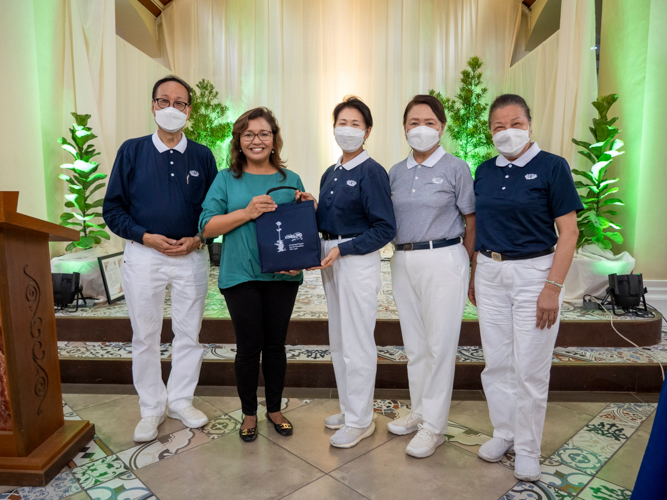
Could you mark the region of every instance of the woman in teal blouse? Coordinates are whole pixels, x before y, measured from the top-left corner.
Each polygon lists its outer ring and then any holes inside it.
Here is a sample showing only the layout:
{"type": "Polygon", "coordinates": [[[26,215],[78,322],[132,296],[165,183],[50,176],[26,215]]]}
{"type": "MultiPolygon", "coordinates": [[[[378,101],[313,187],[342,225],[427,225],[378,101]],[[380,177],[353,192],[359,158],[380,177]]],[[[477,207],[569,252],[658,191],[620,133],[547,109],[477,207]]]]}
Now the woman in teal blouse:
{"type": "Polygon", "coordinates": [[[295,194],[288,190],[278,190],[270,196],[265,194],[269,189],[279,186],[291,186],[305,191],[300,178],[295,172],[287,170],[280,156],[283,143],[278,124],[270,109],[259,107],[246,112],[234,123],[230,148],[229,168],[219,172],[204,201],[198,228],[206,239],[224,235],[220,262],[219,287],[226,301],[236,335],[237,351],[235,366],[238,393],[241,400],[244,419],[239,432],[243,441],[253,441],[257,436],[257,390],[261,355],[265,387],[268,418],[279,434],[286,436],[293,433],[292,424],[281,414],[281,403],[286,367],[285,341],[287,329],[303,274],[299,271],[284,273],[262,273],[260,268],[255,229],[255,219],[266,212],[274,211],[277,205],[294,200],[295,194]]]}

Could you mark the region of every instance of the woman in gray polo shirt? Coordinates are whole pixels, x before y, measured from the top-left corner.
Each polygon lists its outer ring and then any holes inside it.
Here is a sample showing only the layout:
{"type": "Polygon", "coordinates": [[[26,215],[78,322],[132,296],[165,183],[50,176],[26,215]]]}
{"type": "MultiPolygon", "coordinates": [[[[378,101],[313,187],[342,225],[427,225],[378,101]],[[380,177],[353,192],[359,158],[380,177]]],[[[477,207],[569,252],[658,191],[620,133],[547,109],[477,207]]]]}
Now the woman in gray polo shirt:
{"type": "Polygon", "coordinates": [[[393,292],[397,306],[408,363],[408,374],[412,407],[410,414],[389,424],[388,429],[394,434],[405,435],[418,431],[406,449],[406,454],[420,458],[431,456],[444,439],[451,399],[458,342],[468,289],[469,265],[474,246],[475,230],[475,201],[472,176],[466,162],[444,151],[439,144],[446,125],[445,111],[439,100],[430,95],[417,95],[407,105],[403,119],[407,141],[413,150],[406,159],[393,166],[389,173],[398,233],[394,241],[395,252],[391,262],[393,292]]]}

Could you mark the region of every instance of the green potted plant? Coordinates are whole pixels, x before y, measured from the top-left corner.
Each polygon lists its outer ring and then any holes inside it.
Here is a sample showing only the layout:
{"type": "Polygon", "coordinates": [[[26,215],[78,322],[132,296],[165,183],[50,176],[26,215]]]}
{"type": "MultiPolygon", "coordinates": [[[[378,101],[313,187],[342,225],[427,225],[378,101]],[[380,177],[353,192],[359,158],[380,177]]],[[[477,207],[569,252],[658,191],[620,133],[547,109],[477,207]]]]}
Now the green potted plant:
{"type": "Polygon", "coordinates": [[[592,104],[598,112],[598,117],[593,119],[593,124],[589,129],[593,138],[593,142],[572,139],[573,143],[582,148],[577,152],[591,163],[588,170],[572,169],[572,173],[580,178],[575,181],[575,186],[580,192],[580,198],[584,208],[578,215],[577,221],[579,232],[574,260],[565,282],[565,300],[576,302],[582,299],[584,293],[598,296],[603,295],[607,285],[609,273],[628,274],[634,267],[635,260],[626,252],[615,255],[612,250],[614,244],[620,244],[624,241],[621,232],[622,226],[613,221],[613,217],[618,215],[617,208],[623,205],[623,200],[614,196],[620,189],[613,185],[620,179],[607,177],[608,170],[614,159],[624,153],[620,150],[624,144],[617,136],[621,131],[614,125],[619,117],[608,117],[609,110],[618,99],[617,93],[599,97],[592,104]]]}
{"type": "Polygon", "coordinates": [[[106,296],[97,258],[110,252],[112,248],[100,244],[111,238],[106,230],[106,225],[101,219],[102,198],[93,201],[93,196],[107,184],[103,182],[107,175],[98,171],[100,164],[92,159],[99,155],[92,143],[96,136],[88,125],[91,115],[72,113],[75,122],[69,130],[70,140],[64,137],[58,139],[62,149],[71,155],[73,163],[63,163],[60,168],[69,172],[60,174],[59,178],[66,182],[67,190],[65,207],[69,209],[60,215],[60,224],[80,231],[80,239],[67,245],[65,255],[52,259],[51,264],[52,272],[61,273],[70,273],[77,272],[81,274],[80,281],[83,287],[84,296],[103,300],[106,296]]]}
{"type": "Polygon", "coordinates": [[[484,161],[493,156],[493,143],[488,125],[488,104],[484,101],[488,90],[482,83],[483,74],[480,70],[483,64],[479,57],[470,57],[467,63],[467,68],[461,72],[461,87],[454,98],[445,97],[442,93],[431,89],[429,93],[441,101],[446,111],[448,122],[446,129],[448,134],[457,144],[459,149],[453,154],[467,162],[473,176],[477,167],[484,161]]]}

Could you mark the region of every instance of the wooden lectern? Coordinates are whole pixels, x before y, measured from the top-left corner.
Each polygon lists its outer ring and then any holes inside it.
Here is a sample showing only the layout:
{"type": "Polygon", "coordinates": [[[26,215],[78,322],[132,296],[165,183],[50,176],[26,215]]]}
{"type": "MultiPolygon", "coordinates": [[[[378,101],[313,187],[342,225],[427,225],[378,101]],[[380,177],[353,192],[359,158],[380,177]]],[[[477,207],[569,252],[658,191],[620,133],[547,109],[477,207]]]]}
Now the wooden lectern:
{"type": "Polygon", "coordinates": [[[41,486],[47,484],[94,436],[94,426],[87,421],[64,421],[63,413],[52,282],[50,267],[49,241],[76,241],[80,235],[77,231],[17,213],[18,192],[0,192],[0,485],[41,486]]]}

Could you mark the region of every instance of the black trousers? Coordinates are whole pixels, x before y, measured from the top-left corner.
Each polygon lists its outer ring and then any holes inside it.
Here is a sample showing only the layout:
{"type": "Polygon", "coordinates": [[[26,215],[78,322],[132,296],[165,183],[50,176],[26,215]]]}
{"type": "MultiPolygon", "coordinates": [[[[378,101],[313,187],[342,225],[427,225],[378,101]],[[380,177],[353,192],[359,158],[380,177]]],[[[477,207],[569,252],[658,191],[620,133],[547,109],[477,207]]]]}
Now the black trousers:
{"type": "Polygon", "coordinates": [[[276,412],[280,410],[287,364],[285,348],[286,334],[299,286],[299,282],[283,281],[251,281],[220,290],[226,301],[235,331],[237,347],[235,366],[238,393],[242,404],[242,410],[245,415],[257,415],[257,391],[259,375],[260,355],[265,384],[266,403],[268,412],[276,412]]]}

